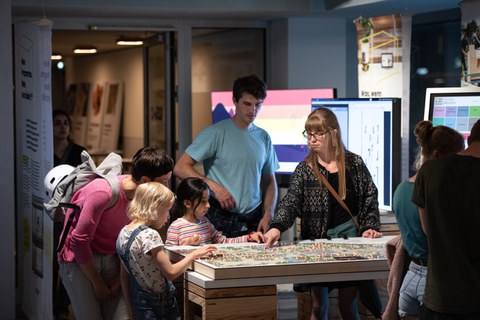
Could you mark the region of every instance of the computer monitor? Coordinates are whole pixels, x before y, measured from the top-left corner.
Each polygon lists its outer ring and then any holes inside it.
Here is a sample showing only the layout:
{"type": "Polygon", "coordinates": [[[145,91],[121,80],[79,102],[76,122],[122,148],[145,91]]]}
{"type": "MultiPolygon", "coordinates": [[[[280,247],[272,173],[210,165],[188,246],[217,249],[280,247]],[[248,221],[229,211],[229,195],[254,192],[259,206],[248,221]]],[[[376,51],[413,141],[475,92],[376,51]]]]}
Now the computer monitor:
{"type": "Polygon", "coordinates": [[[455,129],[464,135],[465,141],[465,145],[467,148],[467,139],[470,134],[471,129],[476,121],[480,119],[480,88],[476,87],[446,87],[442,88],[427,88],[426,92],[424,120],[431,120],[434,126],[440,125],[444,125],[455,129]]]}
{"type": "MultiPolygon", "coordinates": [[[[280,166],[276,173],[279,174],[292,174],[298,163],[305,159],[308,152],[304,137],[302,135],[306,118],[311,111],[311,102],[312,98],[334,98],[337,91],[333,88],[325,88],[323,89],[298,89],[276,90],[268,90],[266,98],[254,124],[266,130],[270,136],[278,157],[280,166]]],[[[235,112],[235,107],[232,101],[232,91],[211,92],[213,123],[226,119],[233,116],[235,112]]]]}
{"type": "Polygon", "coordinates": [[[370,172],[373,180],[378,189],[379,209],[383,211],[392,211],[393,192],[401,180],[401,98],[345,98],[343,99],[312,99],[312,110],[322,107],[332,110],[336,115],[339,122],[343,143],[348,150],[361,156],[370,172]]]}

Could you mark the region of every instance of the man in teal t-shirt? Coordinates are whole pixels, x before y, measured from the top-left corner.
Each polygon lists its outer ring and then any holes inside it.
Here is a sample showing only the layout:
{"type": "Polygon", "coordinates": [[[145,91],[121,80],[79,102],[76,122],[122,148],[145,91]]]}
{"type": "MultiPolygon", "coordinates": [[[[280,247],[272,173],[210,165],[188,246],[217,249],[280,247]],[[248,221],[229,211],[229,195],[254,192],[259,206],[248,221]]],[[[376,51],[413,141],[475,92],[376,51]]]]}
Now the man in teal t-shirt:
{"type": "Polygon", "coordinates": [[[199,134],[178,161],[174,169],[174,174],[181,179],[189,177],[198,177],[203,179],[208,185],[212,192],[212,196],[210,200],[211,207],[206,215],[215,227],[228,237],[235,237],[254,231],[267,232],[269,221],[274,212],[277,196],[277,189],[275,173],[279,166],[276,154],[269,135],[266,131],[253,124],[266,96],[266,84],[255,75],[251,75],[237,79],[234,83],[233,90],[233,102],[235,106],[235,115],[230,119],[223,120],[204,129],[199,134]],[[194,164],[203,162],[205,177],[194,169],[194,164]],[[261,185],[264,190],[263,195],[261,185]]]}

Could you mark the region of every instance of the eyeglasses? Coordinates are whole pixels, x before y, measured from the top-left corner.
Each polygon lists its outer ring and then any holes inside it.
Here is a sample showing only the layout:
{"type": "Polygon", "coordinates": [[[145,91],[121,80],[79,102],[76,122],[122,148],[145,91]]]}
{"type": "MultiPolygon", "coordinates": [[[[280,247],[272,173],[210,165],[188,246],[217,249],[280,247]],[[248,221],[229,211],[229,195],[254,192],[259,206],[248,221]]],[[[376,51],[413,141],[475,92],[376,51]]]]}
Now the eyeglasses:
{"type": "Polygon", "coordinates": [[[302,132],[302,135],[308,140],[313,137],[317,140],[323,139],[328,132],[329,134],[329,130],[325,130],[327,131],[317,133],[309,132],[305,130],[305,131],[302,132]]]}

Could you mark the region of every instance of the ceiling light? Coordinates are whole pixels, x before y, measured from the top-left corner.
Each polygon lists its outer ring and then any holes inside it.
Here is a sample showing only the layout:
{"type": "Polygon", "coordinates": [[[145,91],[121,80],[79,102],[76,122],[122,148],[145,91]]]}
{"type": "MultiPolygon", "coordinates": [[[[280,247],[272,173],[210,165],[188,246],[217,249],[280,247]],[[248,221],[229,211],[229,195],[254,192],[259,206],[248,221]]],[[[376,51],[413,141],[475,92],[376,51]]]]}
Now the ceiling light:
{"type": "Polygon", "coordinates": [[[92,54],[97,52],[97,49],[92,47],[88,48],[76,48],[74,49],[74,53],[79,54],[92,54]]]}
{"type": "Polygon", "coordinates": [[[58,54],[52,54],[51,56],[51,60],[62,60],[63,56],[62,58],[62,55],[58,54]]]}
{"type": "Polygon", "coordinates": [[[373,4],[391,1],[389,0],[325,0],[325,7],[327,10],[344,9],[354,7],[358,7],[360,6],[373,4]]]}
{"type": "Polygon", "coordinates": [[[117,45],[130,46],[134,46],[143,45],[143,40],[139,39],[134,39],[119,38],[116,42],[117,45]]]}

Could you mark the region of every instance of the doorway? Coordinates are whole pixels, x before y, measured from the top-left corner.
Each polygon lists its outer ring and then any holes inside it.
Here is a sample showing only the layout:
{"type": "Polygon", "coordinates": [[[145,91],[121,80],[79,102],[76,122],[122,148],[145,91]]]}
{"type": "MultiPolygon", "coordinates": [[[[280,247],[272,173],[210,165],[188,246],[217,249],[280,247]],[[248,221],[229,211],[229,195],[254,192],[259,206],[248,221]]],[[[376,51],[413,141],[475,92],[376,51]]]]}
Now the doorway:
{"type": "Polygon", "coordinates": [[[98,155],[97,161],[110,152],[115,151],[121,154],[128,161],[138,149],[146,145],[159,145],[168,152],[172,147],[171,136],[172,127],[171,114],[175,107],[172,103],[175,99],[172,97],[175,80],[174,55],[176,51],[174,47],[175,31],[92,31],[52,30],[52,53],[61,55],[62,59],[52,64],[52,109],[63,109],[71,115],[73,122],[72,136],[78,144],[84,145],[90,153],[98,155]],[[98,50],[93,54],[73,55],[73,49],[87,46],[98,50]],[[144,43],[134,46],[118,46],[117,40],[140,40],[144,43]],[[114,135],[115,144],[101,144],[107,135],[114,135]],[[115,109],[111,99],[116,94],[114,101],[118,105],[115,109]],[[63,69],[58,69],[58,62],[63,63],[63,69]]]}

